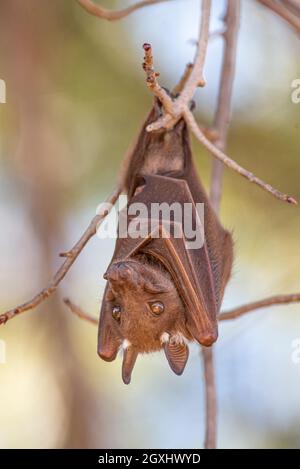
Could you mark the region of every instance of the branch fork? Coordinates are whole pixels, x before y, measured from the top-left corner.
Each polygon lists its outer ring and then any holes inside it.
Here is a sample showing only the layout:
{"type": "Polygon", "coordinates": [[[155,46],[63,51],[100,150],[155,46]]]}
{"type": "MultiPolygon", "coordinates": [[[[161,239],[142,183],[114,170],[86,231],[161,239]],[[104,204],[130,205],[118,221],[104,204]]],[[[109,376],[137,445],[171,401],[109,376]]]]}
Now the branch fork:
{"type": "MultiPolygon", "coordinates": [[[[214,132],[216,138],[210,139],[211,135],[203,130],[196,121],[194,116],[189,107],[195,91],[199,85],[199,78],[195,79],[198,73],[203,77],[203,71],[205,54],[209,35],[209,8],[204,8],[211,3],[210,0],[203,0],[202,24],[198,48],[195,60],[194,65],[189,64],[183,78],[180,83],[180,92],[177,98],[173,100],[159,84],[157,78],[160,74],[155,71],[153,64],[153,55],[151,45],[147,43],[143,45],[145,53],[143,68],[146,74],[146,82],[149,89],[160,101],[164,110],[164,115],[154,122],[147,126],[147,131],[151,132],[163,129],[170,130],[177,122],[181,117],[185,120],[191,132],[202,145],[218,160],[228,167],[247,179],[248,181],[257,185],[276,198],[290,204],[297,205],[297,200],[293,197],[283,193],[238,164],[213,142],[217,139],[217,132],[214,132]]],[[[204,86],[204,81],[200,77],[200,84],[204,86]]]]}

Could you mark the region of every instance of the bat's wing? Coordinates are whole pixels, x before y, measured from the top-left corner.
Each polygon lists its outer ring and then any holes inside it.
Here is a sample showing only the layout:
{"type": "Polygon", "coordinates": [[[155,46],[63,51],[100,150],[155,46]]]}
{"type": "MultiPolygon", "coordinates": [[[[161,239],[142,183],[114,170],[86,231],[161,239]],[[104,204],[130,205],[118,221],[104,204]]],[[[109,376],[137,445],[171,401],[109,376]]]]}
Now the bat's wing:
{"type": "Polygon", "coordinates": [[[205,214],[204,219],[200,217],[186,180],[163,176],[154,175],[143,177],[144,181],[140,188],[132,198],[126,210],[121,216],[128,215],[128,226],[130,232],[130,222],[137,220],[132,214],[133,208],[140,209],[139,204],[144,204],[147,210],[148,216],[143,219],[139,218],[139,222],[149,228],[146,236],[134,238],[130,236],[122,238],[118,238],[112,262],[124,260],[141,253],[150,255],[158,260],[169,272],[185,305],[186,311],[186,325],[190,335],[201,344],[209,346],[217,339],[217,322],[218,306],[221,286],[219,281],[215,281],[215,273],[218,268],[216,264],[216,259],[212,259],[205,237],[205,214]],[[155,205],[163,203],[168,207],[177,202],[181,208],[189,206],[188,214],[191,219],[196,230],[200,230],[200,234],[204,235],[203,244],[199,247],[194,248],[189,237],[186,232],[187,221],[183,219],[177,220],[173,212],[167,221],[164,214],[158,218],[152,216],[151,211],[155,205]],[[177,235],[181,230],[181,236],[177,235]]]}

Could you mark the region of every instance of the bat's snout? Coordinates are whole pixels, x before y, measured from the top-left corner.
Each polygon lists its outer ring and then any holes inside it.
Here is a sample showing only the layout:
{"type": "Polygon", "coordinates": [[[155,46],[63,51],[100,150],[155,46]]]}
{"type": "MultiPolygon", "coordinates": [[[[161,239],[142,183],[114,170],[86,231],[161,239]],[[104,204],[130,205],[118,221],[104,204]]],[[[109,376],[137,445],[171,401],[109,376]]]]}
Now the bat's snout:
{"type": "Polygon", "coordinates": [[[112,264],[104,275],[105,279],[117,285],[121,285],[138,284],[138,276],[136,271],[134,268],[133,262],[127,261],[129,262],[123,261],[117,262],[112,264]]]}

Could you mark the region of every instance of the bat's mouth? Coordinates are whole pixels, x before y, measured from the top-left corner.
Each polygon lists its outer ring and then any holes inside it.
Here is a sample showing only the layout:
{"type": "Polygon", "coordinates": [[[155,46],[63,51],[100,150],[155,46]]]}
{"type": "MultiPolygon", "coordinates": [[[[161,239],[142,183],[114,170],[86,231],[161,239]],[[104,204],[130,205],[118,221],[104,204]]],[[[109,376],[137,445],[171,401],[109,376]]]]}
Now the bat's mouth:
{"type": "MultiPolygon", "coordinates": [[[[189,356],[189,349],[187,344],[182,335],[180,334],[171,335],[167,333],[163,333],[161,337],[161,347],[164,351],[168,362],[171,369],[175,374],[180,375],[183,373],[189,356]]],[[[137,358],[139,354],[138,350],[127,340],[124,340],[123,345],[122,379],[125,384],[130,384],[132,372],[137,358]]]]}
{"type": "Polygon", "coordinates": [[[122,297],[122,304],[117,312],[116,334],[119,342],[122,341],[123,356],[122,377],[125,384],[129,384],[134,366],[139,354],[163,350],[171,368],[176,374],[182,374],[188,358],[188,347],[183,335],[177,331],[181,330],[189,340],[189,335],[184,333],[184,307],[178,294],[178,310],[174,311],[175,315],[164,316],[166,304],[164,300],[177,291],[170,275],[157,259],[148,255],[141,254],[129,259],[112,262],[104,276],[109,283],[107,300],[113,309],[119,298],[122,297]],[[143,313],[140,317],[137,313],[140,301],[143,313]],[[161,321],[159,327],[157,321],[161,321]],[[150,307],[154,307],[153,312],[150,307]],[[149,318],[145,321],[144,317],[149,318]],[[129,303],[126,302],[129,297],[129,303]]]}

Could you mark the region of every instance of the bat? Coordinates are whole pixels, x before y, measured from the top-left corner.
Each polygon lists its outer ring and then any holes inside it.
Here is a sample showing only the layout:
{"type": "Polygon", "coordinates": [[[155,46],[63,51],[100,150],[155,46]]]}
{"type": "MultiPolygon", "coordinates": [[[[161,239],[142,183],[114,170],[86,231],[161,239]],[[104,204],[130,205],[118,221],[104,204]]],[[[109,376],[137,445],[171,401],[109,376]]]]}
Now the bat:
{"type": "Polygon", "coordinates": [[[155,133],[146,131],[147,125],[162,116],[160,104],[156,101],[139,135],[124,172],[124,186],[128,199],[127,206],[119,213],[119,226],[126,220],[126,236],[118,236],[113,257],[104,277],[107,281],[101,308],[98,337],[98,355],[107,362],[115,360],[119,349],[123,349],[122,379],[128,385],[138,354],[153,352],[163,349],[171,369],[178,375],[182,374],[189,356],[188,341],[195,341],[204,346],[211,346],[218,337],[217,319],[225,287],[230,277],[233,260],[233,244],[231,234],[222,227],[199,180],[192,156],[189,140],[188,130],[184,121],[180,120],[172,130],[155,133]],[[189,219],[178,219],[170,209],[167,217],[160,213],[153,215],[151,209],[160,206],[172,207],[174,203],[180,208],[189,207],[189,219]],[[201,247],[189,248],[190,239],[185,229],[189,221],[194,226],[198,224],[202,230],[203,238],[201,247]],[[137,218],[139,227],[138,235],[130,236],[129,226],[136,225],[137,218]],[[200,219],[197,207],[201,203],[204,208],[204,221],[200,219]],[[142,206],[147,214],[138,218],[135,209],[142,206]]]}

